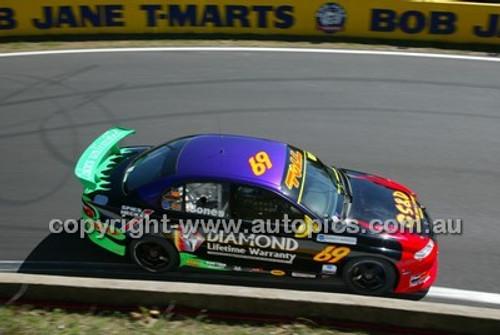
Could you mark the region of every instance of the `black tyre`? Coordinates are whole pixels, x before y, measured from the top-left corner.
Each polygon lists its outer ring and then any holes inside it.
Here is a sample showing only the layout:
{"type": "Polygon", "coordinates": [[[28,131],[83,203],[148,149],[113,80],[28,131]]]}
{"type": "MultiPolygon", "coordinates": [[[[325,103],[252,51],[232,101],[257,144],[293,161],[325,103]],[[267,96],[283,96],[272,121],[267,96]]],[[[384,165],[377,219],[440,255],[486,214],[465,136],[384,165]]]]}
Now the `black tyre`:
{"type": "Polygon", "coordinates": [[[382,296],[390,294],[394,289],[396,281],[396,272],[393,266],[386,260],[377,258],[370,258],[355,258],[346,263],[342,271],[342,276],[345,283],[353,292],[358,294],[382,296]]]}
{"type": "Polygon", "coordinates": [[[157,273],[162,273],[170,271],[175,268],[176,268],[179,263],[179,256],[177,251],[164,237],[152,235],[148,235],[138,239],[133,239],[129,245],[128,250],[131,259],[140,267],[150,272],[157,273]]]}

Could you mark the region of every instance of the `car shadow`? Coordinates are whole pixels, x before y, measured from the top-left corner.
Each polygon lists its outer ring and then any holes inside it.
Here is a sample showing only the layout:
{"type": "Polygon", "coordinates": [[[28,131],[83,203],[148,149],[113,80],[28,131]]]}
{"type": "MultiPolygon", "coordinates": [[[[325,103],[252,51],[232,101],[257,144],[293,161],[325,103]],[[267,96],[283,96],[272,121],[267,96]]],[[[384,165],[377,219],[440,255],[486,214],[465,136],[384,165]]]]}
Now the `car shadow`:
{"type": "MultiPolygon", "coordinates": [[[[224,273],[185,267],[167,274],[157,274],[146,272],[134,264],[126,257],[115,255],[95,245],[87,238],[80,238],[78,234],[60,233],[62,234],[51,234],[42,240],[23,262],[16,271],[22,273],[87,277],[165,281],[231,285],[255,287],[301,290],[321,292],[349,293],[340,279],[310,279],[279,277],[248,273],[224,273]]],[[[421,300],[426,294],[422,294],[398,295],[392,297],[414,300],[421,300]]]]}

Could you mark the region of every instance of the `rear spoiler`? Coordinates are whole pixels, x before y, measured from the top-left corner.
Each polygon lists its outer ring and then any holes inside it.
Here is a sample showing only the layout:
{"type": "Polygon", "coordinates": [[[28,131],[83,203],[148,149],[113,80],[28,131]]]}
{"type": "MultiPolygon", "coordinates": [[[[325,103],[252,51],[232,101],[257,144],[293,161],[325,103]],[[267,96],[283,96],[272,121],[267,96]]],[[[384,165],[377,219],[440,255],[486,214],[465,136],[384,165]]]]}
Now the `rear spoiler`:
{"type": "Polygon", "coordinates": [[[117,127],[110,129],[94,140],[92,144],[87,148],[79,159],[75,169],[75,174],[78,178],[85,188],[84,193],[88,193],[100,190],[110,190],[106,187],[111,183],[107,180],[110,170],[117,164],[118,160],[122,157],[120,148],[116,145],[124,138],[135,133],[135,130],[117,127]]]}

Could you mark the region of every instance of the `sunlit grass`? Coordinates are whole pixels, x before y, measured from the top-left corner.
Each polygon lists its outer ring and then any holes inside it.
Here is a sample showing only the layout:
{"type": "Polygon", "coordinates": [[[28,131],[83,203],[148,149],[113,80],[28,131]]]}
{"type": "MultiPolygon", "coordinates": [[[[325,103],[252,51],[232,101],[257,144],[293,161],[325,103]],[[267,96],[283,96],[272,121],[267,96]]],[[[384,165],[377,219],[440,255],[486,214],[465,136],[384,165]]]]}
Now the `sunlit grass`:
{"type": "Polygon", "coordinates": [[[210,319],[201,314],[195,317],[186,317],[155,310],[141,309],[136,312],[126,313],[111,311],[102,311],[70,312],[60,309],[43,309],[26,306],[20,307],[15,306],[11,307],[0,307],[0,334],[104,334],[108,335],[115,334],[170,334],[174,335],[189,334],[242,334],[273,334],[277,335],[296,334],[319,334],[346,335],[363,334],[358,332],[344,332],[315,324],[306,320],[288,324],[268,324],[260,323],[252,324],[232,322],[228,323],[220,320],[210,319]]]}

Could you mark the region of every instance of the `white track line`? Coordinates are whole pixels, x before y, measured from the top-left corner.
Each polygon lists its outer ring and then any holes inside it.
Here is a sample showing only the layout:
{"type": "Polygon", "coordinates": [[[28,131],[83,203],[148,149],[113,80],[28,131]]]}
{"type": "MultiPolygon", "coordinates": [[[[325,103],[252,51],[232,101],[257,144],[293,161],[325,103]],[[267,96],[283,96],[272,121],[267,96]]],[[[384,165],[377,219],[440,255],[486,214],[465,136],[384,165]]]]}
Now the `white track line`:
{"type": "Polygon", "coordinates": [[[468,301],[468,302],[483,303],[498,305],[500,305],[500,294],[483,292],[457,289],[438,287],[431,287],[426,297],[431,298],[451,300],[468,301]]]}
{"type": "Polygon", "coordinates": [[[364,50],[334,49],[295,48],[269,48],[247,47],[152,47],[148,48],[114,48],[92,49],[51,50],[47,51],[22,52],[4,53],[0,53],[0,57],[38,56],[47,55],[75,54],[94,53],[115,53],[138,52],[265,52],[288,53],[305,53],[328,54],[368,55],[381,56],[416,57],[421,58],[448,59],[461,60],[469,60],[491,62],[500,62],[499,58],[479,56],[458,55],[408,52],[386,51],[364,50]]]}

